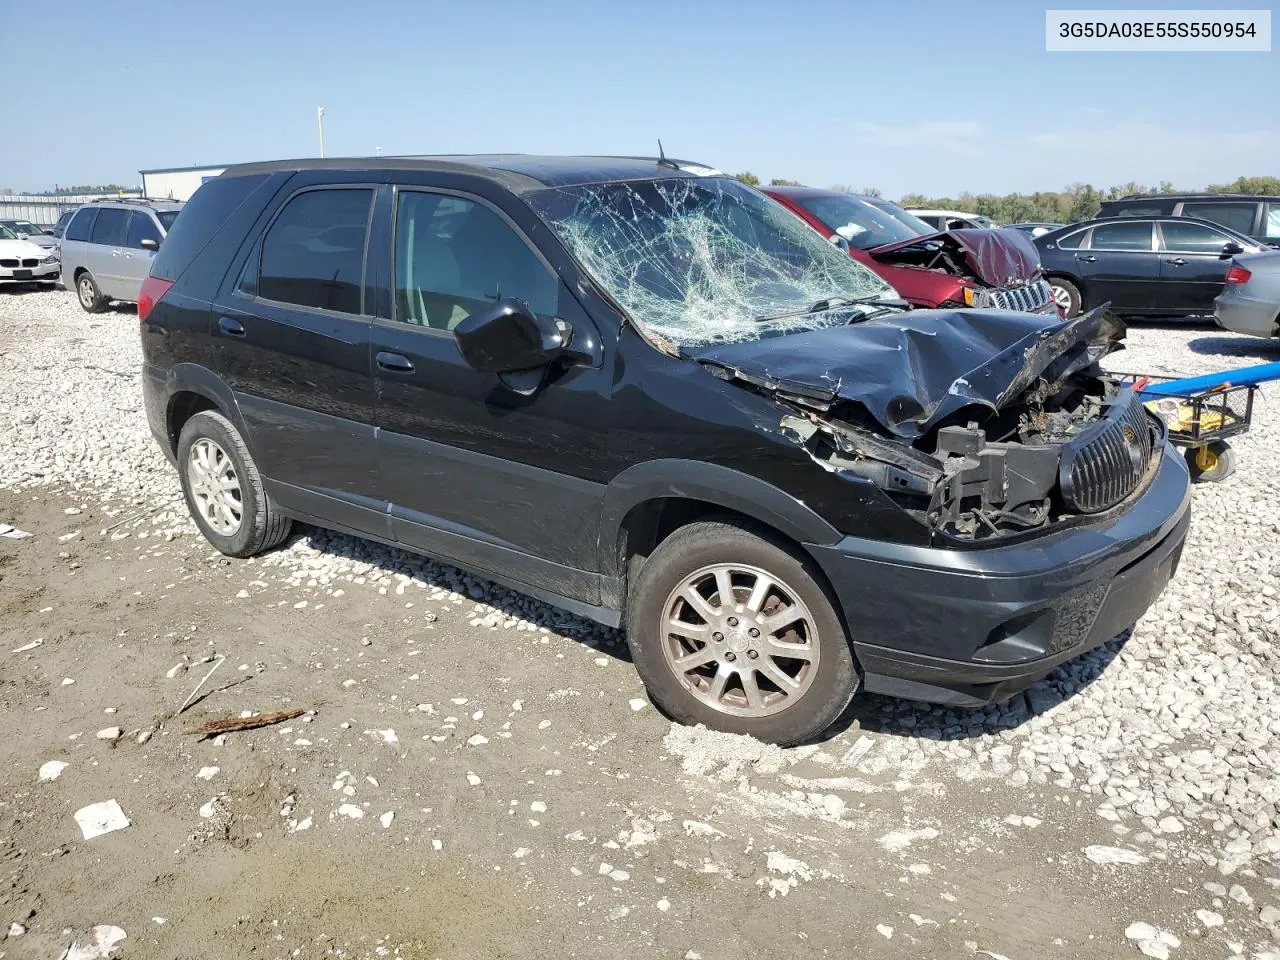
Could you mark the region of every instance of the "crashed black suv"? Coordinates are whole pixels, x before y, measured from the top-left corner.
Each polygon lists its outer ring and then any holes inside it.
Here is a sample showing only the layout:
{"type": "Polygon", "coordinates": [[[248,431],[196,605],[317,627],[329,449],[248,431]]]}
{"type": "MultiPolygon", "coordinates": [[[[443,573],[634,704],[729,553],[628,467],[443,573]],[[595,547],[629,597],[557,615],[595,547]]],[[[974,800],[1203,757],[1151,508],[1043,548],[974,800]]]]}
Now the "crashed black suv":
{"type": "Polygon", "coordinates": [[[789,745],[817,735],[840,715],[857,689],[966,706],[1002,699],[1134,623],[1174,573],[1188,525],[1188,475],[1181,457],[1170,455],[1162,424],[1097,367],[1124,331],[1097,311],[1068,322],[999,310],[907,310],[893,289],[775,202],[713,169],[667,159],[488,156],[279,162],[233,167],[198,190],[162,244],[139,302],[147,414],[156,437],[178,468],[188,505],[203,534],[223,553],[244,558],[283,542],[296,519],[441,558],[605,624],[625,626],[633,659],[654,700],[674,717],[789,745]]]}

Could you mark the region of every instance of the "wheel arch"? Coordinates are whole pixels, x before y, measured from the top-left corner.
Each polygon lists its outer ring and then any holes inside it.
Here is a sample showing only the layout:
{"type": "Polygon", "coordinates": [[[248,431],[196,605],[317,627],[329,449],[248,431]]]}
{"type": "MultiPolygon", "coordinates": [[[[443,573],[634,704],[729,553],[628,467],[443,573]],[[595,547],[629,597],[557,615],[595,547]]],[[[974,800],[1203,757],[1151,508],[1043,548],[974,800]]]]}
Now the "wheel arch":
{"type": "Polygon", "coordinates": [[[214,372],[203,366],[188,363],[176,365],[167,376],[164,421],[167,440],[171,450],[176,453],[178,441],[185,423],[197,413],[206,410],[217,410],[230,420],[253,455],[252,448],[232,389],[214,372]]]}

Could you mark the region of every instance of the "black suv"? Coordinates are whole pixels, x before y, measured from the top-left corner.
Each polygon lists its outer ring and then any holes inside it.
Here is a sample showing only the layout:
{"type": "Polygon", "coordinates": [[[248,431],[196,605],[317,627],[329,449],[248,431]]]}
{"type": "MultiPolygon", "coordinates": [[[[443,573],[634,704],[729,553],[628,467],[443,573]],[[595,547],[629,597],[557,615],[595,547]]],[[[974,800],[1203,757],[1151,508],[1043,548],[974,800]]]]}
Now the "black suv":
{"type": "Polygon", "coordinates": [[[1148,219],[1165,216],[1191,217],[1219,224],[1264,244],[1280,244],[1280,197],[1237,194],[1140,194],[1102,202],[1097,218],[1139,217],[1148,219]]]}
{"type": "Polygon", "coordinates": [[[789,745],[817,735],[839,716],[857,689],[968,706],[1004,698],[1135,622],[1173,574],[1189,522],[1187,469],[1136,397],[1102,375],[1095,361],[1115,347],[1123,328],[1097,311],[1067,322],[1004,310],[908,310],[890,287],[769,198],[708,167],[660,158],[489,156],[281,162],[236,166],[200,188],[165,237],[139,301],[150,427],[179,470],[188,505],[203,534],[223,553],[244,558],[283,542],[297,519],[438,557],[608,625],[625,625],[633,659],[654,700],[674,717],[789,745]]]}

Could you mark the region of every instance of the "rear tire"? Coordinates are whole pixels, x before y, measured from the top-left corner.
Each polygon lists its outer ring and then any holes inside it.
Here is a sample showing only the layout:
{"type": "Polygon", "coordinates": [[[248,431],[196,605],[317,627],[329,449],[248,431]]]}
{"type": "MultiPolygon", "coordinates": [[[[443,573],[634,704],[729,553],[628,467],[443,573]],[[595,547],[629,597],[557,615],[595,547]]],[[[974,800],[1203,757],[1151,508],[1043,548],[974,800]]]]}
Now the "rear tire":
{"type": "Polygon", "coordinates": [[[177,449],[177,460],[182,488],[190,513],[203,534],[222,554],[246,559],[284,543],[291,531],[292,521],[281,514],[265,493],[257,467],[235,426],[218,411],[206,410],[194,414],[182,428],[177,449]]]}
{"type": "Polygon", "coordinates": [[[757,738],[786,747],[818,737],[842,714],[859,686],[860,678],[846,633],[813,562],[768,536],[732,522],[700,521],[677,530],[646,559],[630,592],[627,614],[627,641],[637,669],[655,703],[676,721],[757,738]],[[726,591],[732,598],[726,605],[721,598],[726,591]]]}
{"type": "Polygon", "coordinates": [[[1065,319],[1072,319],[1080,313],[1082,302],[1081,294],[1077,286],[1071,282],[1061,277],[1049,277],[1051,292],[1055,305],[1065,309],[1065,319]]]}
{"type": "Polygon", "coordinates": [[[77,277],[76,284],[77,299],[84,310],[90,313],[99,313],[106,309],[109,302],[102,294],[91,274],[86,270],[77,277]]]}

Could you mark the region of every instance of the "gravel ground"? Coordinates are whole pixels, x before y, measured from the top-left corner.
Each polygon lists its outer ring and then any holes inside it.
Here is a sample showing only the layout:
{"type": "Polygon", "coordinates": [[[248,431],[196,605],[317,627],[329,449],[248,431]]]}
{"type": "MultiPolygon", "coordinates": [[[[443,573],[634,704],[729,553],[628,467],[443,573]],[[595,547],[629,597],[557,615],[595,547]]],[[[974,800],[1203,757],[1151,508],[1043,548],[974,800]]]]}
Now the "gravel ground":
{"type": "MultiPolygon", "coordinates": [[[[668,724],[646,702],[619,635],[441,564],[308,527],[281,550],[247,563],[218,558],[187,519],[173,472],[151,439],[140,406],[136,318],[130,308],[90,317],[61,292],[0,294],[0,520],[34,532],[32,539],[0,542],[0,716],[19,735],[1,749],[0,870],[0,957],[47,956],[105,923],[127,930],[120,956],[227,956],[227,943],[260,956],[735,956],[778,953],[1006,957],[1146,956],[1280,958],[1280,698],[1277,428],[1267,421],[1280,387],[1259,393],[1254,431],[1236,441],[1240,469],[1225,483],[1196,486],[1193,525],[1177,578],[1132,633],[1070,663],[1023,696],[984,711],[958,711],[866,696],[824,743],[791,751],[668,724]],[[284,725],[197,742],[181,731],[202,718],[285,707],[309,711],[284,725]],[[70,816],[79,806],[115,797],[133,823],[126,831],[86,841],[70,816]],[[218,659],[228,658],[182,719],[169,716],[218,659]],[[50,760],[71,764],[55,781],[36,774],[50,760]]],[[[1135,326],[1113,368],[1185,375],[1280,358],[1280,346],[1197,325],[1135,326]]]]}

